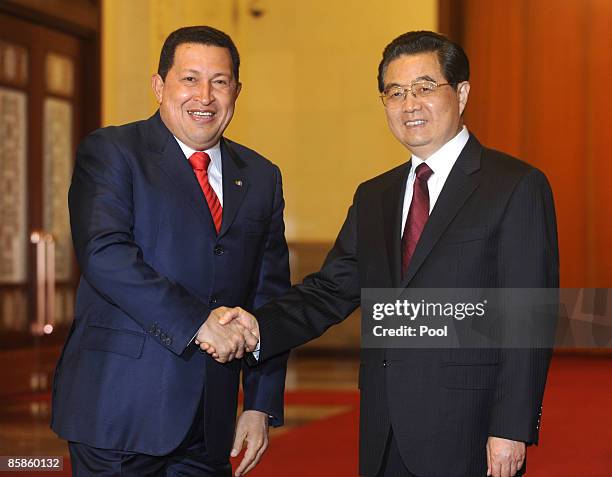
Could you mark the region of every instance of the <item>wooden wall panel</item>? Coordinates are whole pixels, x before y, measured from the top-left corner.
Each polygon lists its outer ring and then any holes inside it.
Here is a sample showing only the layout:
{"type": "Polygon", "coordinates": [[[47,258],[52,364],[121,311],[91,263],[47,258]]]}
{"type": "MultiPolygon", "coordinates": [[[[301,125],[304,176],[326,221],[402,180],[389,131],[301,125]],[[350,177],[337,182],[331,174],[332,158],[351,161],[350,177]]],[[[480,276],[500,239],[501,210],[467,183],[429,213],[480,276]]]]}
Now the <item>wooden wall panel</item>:
{"type": "Polygon", "coordinates": [[[589,249],[589,282],[596,287],[612,287],[612,144],[612,96],[610,89],[612,77],[612,34],[610,28],[612,21],[612,3],[608,0],[592,0],[588,6],[588,25],[586,38],[587,50],[586,80],[587,102],[587,111],[585,129],[587,140],[586,151],[589,158],[589,181],[587,185],[589,217],[588,241],[589,249]]]}
{"type": "MultiPolygon", "coordinates": [[[[612,119],[611,96],[607,90],[612,74],[612,38],[608,26],[612,21],[612,2],[605,0],[560,0],[553,2],[546,0],[516,0],[512,2],[493,2],[485,0],[457,0],[454,11],[447,9],[440,14],[462,15],[461,26],[454,29],[462,34],[458,39],[470,57],[472,71],[470,99],[466,114],[466,125],[487,145],[513,154],[543,170],[550,180],[556,200],[561,256],[561,280],[564,287],[594,286],[607,287],[612,286],[612,181],[612,164],[607,160],[612,119]]],[[[441,25],[450,23],[441,19],[441,25]]]]}
{"type": "Polygon", "coordinates": [[[586,113],[584,92],[576,93],[575,85],[585,82],[585,70],[584,37],[586,33],[585,13],[575,0],[560,0],[556,2],[538,1],[529,1],[525,21],[526,46],[523,56],[525,71],[524,94],[523,99],[526,110],[522,118],[524,159],[543,169],[551,182],[558,214],[559,247],[562,252],[561,275],[564,286],[577,287],[586,285],[587,270],[585,266],[587,218],[586,190],[587,182],[586,132],[582,120],[586,113]]]}
{"type": "Polygon", "coordinates": [[[523,154],[521,138],[523,107],[521,84],[525,75],[521,59],[523,54],[523,25],[525,10],[521,2],[516,2],[513,9],[507,9],[506,2],[492,2],[485,0],[473,0],[465,3],[463,36],[462,45],[471,61],[471,90],[466,115],[466,122],[469,128],[483,141],[489,146],[519,157],[523,154]]]}

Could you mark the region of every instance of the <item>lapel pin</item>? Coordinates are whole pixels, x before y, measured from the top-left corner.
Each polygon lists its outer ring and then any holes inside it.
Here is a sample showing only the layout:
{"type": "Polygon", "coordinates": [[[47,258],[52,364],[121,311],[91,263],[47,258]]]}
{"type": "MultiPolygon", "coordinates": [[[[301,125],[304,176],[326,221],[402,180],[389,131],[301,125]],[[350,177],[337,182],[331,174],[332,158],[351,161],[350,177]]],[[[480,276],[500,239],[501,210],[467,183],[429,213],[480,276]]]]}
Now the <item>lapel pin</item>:
{"type": "Polygon", "coordinates": [[[241,187],[243,184],[242,180],[235,180],[234,182],[237,186],[241,187]]]}

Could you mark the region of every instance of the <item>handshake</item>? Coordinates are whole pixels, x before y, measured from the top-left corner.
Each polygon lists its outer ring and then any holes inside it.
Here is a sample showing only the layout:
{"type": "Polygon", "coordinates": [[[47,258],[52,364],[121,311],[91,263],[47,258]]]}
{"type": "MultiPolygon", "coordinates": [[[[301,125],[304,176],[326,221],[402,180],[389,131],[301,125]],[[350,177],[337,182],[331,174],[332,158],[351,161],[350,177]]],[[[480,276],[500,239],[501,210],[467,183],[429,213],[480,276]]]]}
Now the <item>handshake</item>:
{"type": "Polygon", "coordinates": [[[220,307],[213,310],[197,332],[194,342],[203,351],[207,353],[220,363],[225,363],[231,361],[235,358],[242,358],[244,354],[256,350],[259,342],[259,326],[254,316],[239,307],[232,308],[220,307]]]}

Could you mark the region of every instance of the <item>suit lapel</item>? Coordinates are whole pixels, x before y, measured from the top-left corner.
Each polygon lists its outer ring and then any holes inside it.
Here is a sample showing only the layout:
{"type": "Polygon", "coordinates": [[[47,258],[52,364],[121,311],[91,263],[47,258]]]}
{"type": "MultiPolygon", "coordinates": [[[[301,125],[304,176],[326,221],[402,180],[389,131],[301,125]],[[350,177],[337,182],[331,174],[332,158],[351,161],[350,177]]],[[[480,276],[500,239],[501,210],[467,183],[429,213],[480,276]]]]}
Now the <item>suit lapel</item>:
{"type": "Polygon", "coordinates": [[[249,185],[245,178],[244,170],[247,166],[246,162],[242,160],[228,140],[222,137],[221,141],[223,188],[223,212],[221,229],[219,233],[219,237],[225,234],[234,221],[238,210],[246,194],[249,185]]]}
{"type": "Polygon", "coordinates": [[[482,147],[476,138],[471,135],[468,141],[460,154],[447,179],[422,233],[410,262],[406,275],[400,285],[407,286],[415,275],[439,239],[468,198],[472,194],[479,184],[479,174],[475,174],[480,168],[482,147]]]}
{"type": "Polygon", "coordinates": [[[400,171],[394,179],[391,185],[384,191],[382,200],[383,214],[384,233],[391,276],[393,286],[398,287],[400,282],[401,254],[401,227],[403,200],[407,183],[407,179],[411,166],[411,162],[408,162],[400,171]]]}
{"type": "Polygon", "coordinates": [[[216,234],[211,215],[201,188],[193,171],[183,152],[171,133],[163,123],[158,112],[147,121],[149,126],[147,130],[148,136],[147,141],[149,149],[154,155],[158,162],[159,167],[163,170],[175,187],[177,196],[183,197],[196,214],[210,230],[212,234],[216,234]]]}

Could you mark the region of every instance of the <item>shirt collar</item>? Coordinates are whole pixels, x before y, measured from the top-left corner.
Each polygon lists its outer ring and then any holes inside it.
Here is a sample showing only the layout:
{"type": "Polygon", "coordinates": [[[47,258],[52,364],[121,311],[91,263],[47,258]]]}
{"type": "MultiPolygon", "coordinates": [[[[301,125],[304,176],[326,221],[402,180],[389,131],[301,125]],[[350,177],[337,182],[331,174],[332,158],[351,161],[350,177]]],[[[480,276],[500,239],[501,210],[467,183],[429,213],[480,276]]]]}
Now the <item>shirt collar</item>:
{"type": "Polygon", "coordinates": [[[437,177],[447,177],[469,138],[469,132],[464,125],[460,132],[428,158],[424,160],[413,154],[412,159],[413,166],[410,173],[413,174],[417,166],[425,161],[437,177]]]}
{"type": "MultiPolygon", "coordinates": [[[[222,164],[220,142],[219,140],[213,147],[202,151],[207,153],[211,159],[212,168],[213,167],[219,171],[223,170],[222,169],[222,164]]],[[[184,154],[188,160],[196,150],[190,147],[183,143],[175,136],[174,136],[177,142],[184,154]]]]}

